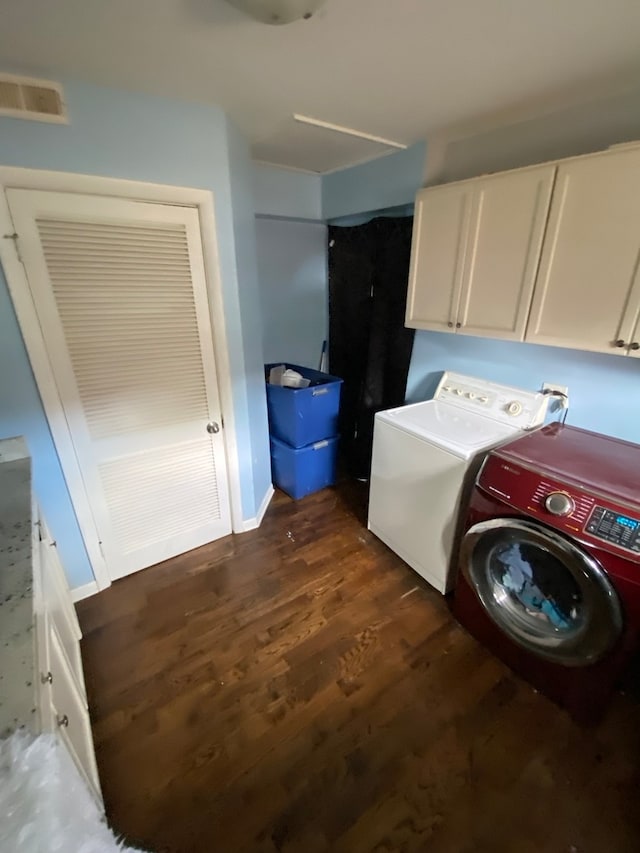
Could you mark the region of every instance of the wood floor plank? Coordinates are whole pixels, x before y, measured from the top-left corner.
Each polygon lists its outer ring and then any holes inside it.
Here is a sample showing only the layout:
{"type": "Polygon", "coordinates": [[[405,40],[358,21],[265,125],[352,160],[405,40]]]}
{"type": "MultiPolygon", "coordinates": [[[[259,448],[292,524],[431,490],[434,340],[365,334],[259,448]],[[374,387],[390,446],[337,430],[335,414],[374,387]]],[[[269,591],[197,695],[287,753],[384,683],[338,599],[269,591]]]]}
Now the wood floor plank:
{"type": "Polygon", "coordinates": [[[345,483],[295,503],[278,492],[260,529],[216,542],[114,583],[110,589],[77,605],[84,634],[82,646],[97,757],[108,816],[117,833],[148,850],[169,853],[384,853],[482,853],[636,853],[640,848],[639,788],[640,729],[637,701],[618,694],[606,719],[596,728],[582,729],[485,651],[452,620],[444,600],[366,529],[365,487],[345,483]]]}

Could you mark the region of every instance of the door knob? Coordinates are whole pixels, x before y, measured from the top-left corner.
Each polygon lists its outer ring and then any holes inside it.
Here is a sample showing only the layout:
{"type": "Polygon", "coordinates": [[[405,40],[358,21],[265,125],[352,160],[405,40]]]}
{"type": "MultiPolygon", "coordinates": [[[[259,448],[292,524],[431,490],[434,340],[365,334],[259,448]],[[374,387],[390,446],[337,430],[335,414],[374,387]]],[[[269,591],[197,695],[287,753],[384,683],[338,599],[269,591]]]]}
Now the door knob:
{"type": "Polygon", "coordinates": [[[215,434],[219,433],[220,429],[219,423],[215,422],[209,422],[206,428],[208,433],[211,434],[215,434]]]}
{"type": "Polygon", "coordinates": [[[637,351],[639,348],[640,350],[640,343],[636,342],[632,342],[629,348],[632,350],[637,351]]]}
{"type": "Polygon", "coordinates": [[[619,339],[614,342],[614,346],[620,348],[624,347],[626,345],[624,340],[620,339],[619,339]]]}
{"type": "Polygon", "coordinates": [[[65,714],[62,716],[57,718],[57,723],[59,727],[62,727],[67,728],[69,725],[69,720],[68,716],[65,714]]]}
{"type": "Polygon", "coordinates": [[[41,674],[41,683],[44,684],[52,684],[53,680],[53,676],[50,670],[45,674],[41,674]]]}

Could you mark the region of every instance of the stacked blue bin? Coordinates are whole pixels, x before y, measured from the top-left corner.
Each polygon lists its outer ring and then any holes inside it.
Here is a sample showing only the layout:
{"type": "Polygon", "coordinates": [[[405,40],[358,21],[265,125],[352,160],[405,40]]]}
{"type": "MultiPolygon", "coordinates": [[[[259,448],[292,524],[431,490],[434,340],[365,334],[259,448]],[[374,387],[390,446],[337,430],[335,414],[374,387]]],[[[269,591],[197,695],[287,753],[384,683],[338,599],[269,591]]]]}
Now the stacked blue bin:
{"type": "Polygon", "coordinates": [[[269,420],[272,469],[274,483],[294,499],[298,499],[335,483],[338,440],[338,417],[342,379],[308,368],[292,364],[284,364],[285,368],[294,370],[310,381],[309,387],[297,389],[268,384],[270,369],[283,363],[265,365],[267,400],[269,420]]]}

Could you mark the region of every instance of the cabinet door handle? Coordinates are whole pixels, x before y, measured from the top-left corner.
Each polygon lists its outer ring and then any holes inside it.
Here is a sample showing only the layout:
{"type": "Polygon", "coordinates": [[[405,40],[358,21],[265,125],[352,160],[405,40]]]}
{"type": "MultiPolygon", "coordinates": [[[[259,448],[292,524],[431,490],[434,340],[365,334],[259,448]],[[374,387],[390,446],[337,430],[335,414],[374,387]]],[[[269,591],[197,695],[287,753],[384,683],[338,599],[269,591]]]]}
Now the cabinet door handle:
{"type": "Polygon", "coordinates": [[[622,348],[626,345],[625,341],[623,339],[619,339],[614,342],[614,346],[618,348],[622,348]]]}
{"type": "Polygon", "coordinates": [[[640,343],[636,342],[632,342],[629,348],[632,350],[637,351],[639,348],[640,350],[640,343]]]}
{"type": "Polygon", "coordinates": [[[52,684],[53,680],[53,676],[50,670],[46,674],[42,674],[41,676],[41,680],[42,684],[52,684]]]}
{"type": "Polygon", "coordinates": [[[59,727],[67,728],[69,725],[69,720],[68,716],[65,714],[62,716],[57,718],[57,723],[59,727]]]}
{"type": "Polygon", "coordinates": [[[460,328],[462,324],[460,322],[456,322],[456,328],[460,328]]]}
{"type": "Polygon", "coordinates": [[[447,324],[449,328],[452,328],[454,324],[453,323],[452,321],[449,321],[447,324]]]}

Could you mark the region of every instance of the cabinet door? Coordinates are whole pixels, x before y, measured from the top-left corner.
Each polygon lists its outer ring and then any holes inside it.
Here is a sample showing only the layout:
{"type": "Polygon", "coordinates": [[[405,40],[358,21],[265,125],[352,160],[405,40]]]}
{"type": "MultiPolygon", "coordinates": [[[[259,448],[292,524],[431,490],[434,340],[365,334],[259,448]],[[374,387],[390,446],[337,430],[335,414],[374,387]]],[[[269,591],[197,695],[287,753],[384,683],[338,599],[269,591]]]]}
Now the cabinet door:
{"type": "Polygon", "coordinates": [[[40,562],[42,574],[42,587],[45,606],[50,623],[54,625],[69,667],[84,702],[86,703],[86,693],[80,648],[81,632],[72,602],[64,573],[59,561],[56,544],[51,538],[43,520],[41,520],[40,562]]]}
{"type": "MultiPolygon", "coordinates": [[[[630,313],[633,317],[635,313],[635,320],[632,331],[629,336],[629,340],[625,341],[628,345],[626,351],[631,357],[640,358],[640,298],[638,304],[635,310],[630,307],[630,313]]],[[[640,287],[636,287],[634,292],[640,296],[640,287]]]]}
{"type": "Polygon", "coordinates": [[[640,286],[638,267],[640,252],[640,148],[631,148],[574,160],[559,165],[557,178],[526,337],[526,341],[595,351],[626,354],[627,346],[616,346],[617,341],[629,342],[639,308],[640,286]]]}
{"type": "Polygon", "coordinates": [[[475,182],[472,214],[460,305],[457,320],[459,331],[467,334],[523,341],[537,271],[556,169],[553,164],[495,175],[475,182]]]}
{"type": "Polygon", "coordinates": [[[67,659],[54,626],[50,625],[49,641],[50,669],[52,675],[50,689],[50,702],[54,724],[63,742],[85,778],[99,803],[101,800],[100,786],[94,751],[89,714],[82,698],[77,689],[73,676],[68,667],[67,659]]]}
{"type": "Polygon", "coordinates": [[[421,190],[416,197],[416,202],[406,319],[406,326],[419,329],[444,330],[453,329],[457,315],[467,238],[473,188],[473,181],[464,183],[421,190]]]}

